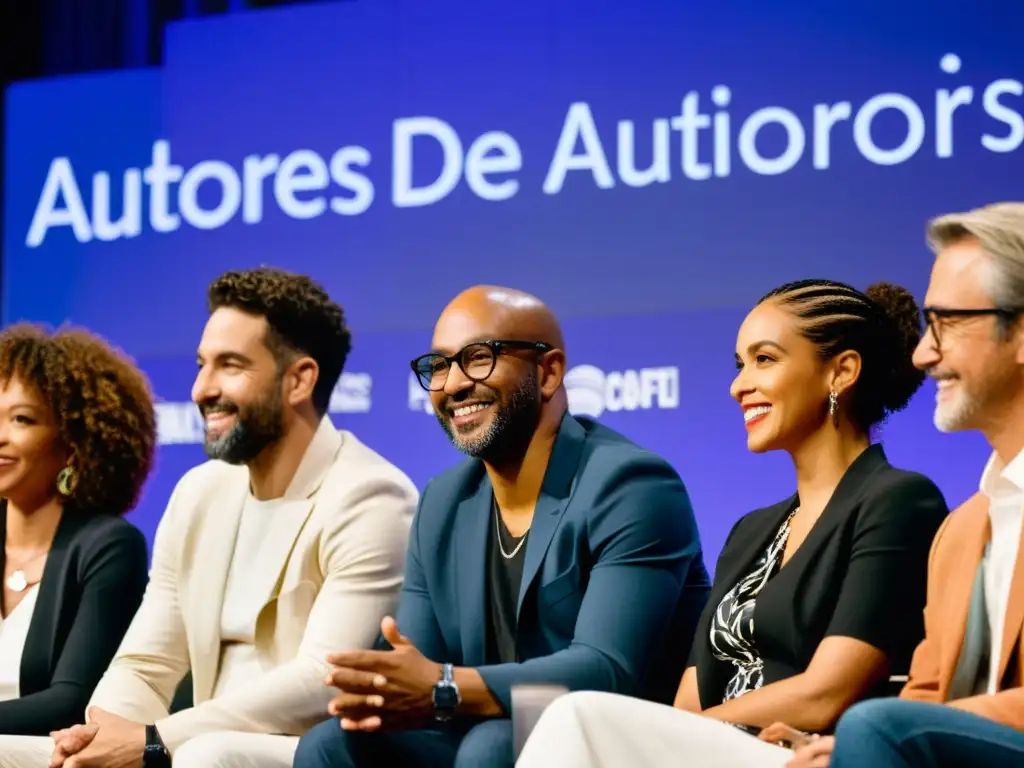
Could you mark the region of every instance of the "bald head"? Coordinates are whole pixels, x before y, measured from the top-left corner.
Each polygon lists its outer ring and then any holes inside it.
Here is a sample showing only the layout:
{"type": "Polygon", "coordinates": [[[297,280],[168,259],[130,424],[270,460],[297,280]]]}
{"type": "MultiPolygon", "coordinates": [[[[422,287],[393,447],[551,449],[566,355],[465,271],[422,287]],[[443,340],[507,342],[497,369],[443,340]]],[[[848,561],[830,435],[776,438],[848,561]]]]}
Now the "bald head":
{"type": "Polygon", "coordinates": [[[537,297],[515,289],[493,286],[475,286],[464,291],[449,303],[435,326],[434,346],[439,349],[448,348],[452,351],[471,341],[486,339],[508,339],[542,342],[558,349],[564,349],[564,341],[557,319],[548,307],[537,297]]]}
{"type": "Polygon", "coordinates": [[[565,364],[563,335],[554,314],[537,298],[521,291],[493,286],[476,286],[460,293],[444,310],[435,327],[432,353],[416,360],[426,360],[427,372],[421,380],[430,390],[431,401],[440,422],[458,449],[492,464],[520,461],[539,430],[549,435],[556,433],[568,403],[563,383],[565,364]]]}

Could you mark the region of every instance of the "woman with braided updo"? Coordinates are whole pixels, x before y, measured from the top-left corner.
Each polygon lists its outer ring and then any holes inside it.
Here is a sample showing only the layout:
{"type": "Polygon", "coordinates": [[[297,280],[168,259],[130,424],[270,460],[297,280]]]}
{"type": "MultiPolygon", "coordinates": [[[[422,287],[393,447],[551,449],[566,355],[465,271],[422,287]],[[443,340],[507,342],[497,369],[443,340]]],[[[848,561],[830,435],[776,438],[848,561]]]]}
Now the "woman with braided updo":
{"type": "MultiPolygon", "coordinates": [[[[783,285],[761,299],[740,327],[735,352],[737,372],[730,394],[740,405],[751,452],[786,451],[794,463],[797,492],[791,498],[743,516],[731,530],[717,563],[713,586],[673,708],[610,694],[576,693],[557,699],[544,714],[525,747],[518,765],[570,768],[629,765],[705,768],[724,765],[781,768],[793,757],[787,746],[831,729],[844,710],[860,699],[889,692],[908,673],[913,650],[922,638],[928,547],[949,511],[937,487],[928,478],[890,466],[879,444],[872,444],[872,430],[889,415],[904,408],[924,380],[910,359],[922,333],[921,315],[912,296],[900,287],[880,283],[863,292],[837,281],[807,280],[783,285]]],[[[728,487],[744,478],[722,478],[723,500],[728,500],[728,487]]]]}
{"type": "Polygon", "coordinates": [[[89,698],[113,656],[140,603],[147,583],[147,548],[143,534],[121,517],[134,507],[151,466],[157,437],[154,409],[147,381],[133,364],[101,340],[83,331],[61,330],[52,334],[30,325],[17,325],[0,332],[0,559],[3,580],[0,604],[0,734],[45,735],[80,721],[89,698]]]}

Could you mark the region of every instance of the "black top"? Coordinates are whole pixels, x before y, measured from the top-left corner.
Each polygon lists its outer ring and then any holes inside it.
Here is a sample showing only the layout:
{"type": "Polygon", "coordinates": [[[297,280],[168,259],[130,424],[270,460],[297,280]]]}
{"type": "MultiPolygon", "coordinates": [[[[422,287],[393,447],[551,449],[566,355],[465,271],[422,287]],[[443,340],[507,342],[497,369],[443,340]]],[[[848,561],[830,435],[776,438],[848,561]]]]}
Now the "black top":
{"type": "MultiPolygon", "coordinates": [[[[147,541],[138,529],[121,518],[66,508],[59,524],[44,569],[22,657],[19,699],[0,702],[0,734],[43,735],[82,722],[88,701],[114,655],[141,602],[148,579],[147,541]]],[[[6,502],[0,504],[0,543],[6,538],[6,502]]],[[[2,574],[4,552],[0,545],[0,570],[2,574]]]]}
{"type": "Polygon", "coordinates": [[[518,662],[516,645],[517,607],[526,549],[525,540],[529,536],[529,531],[517,539],[510,534],[501,518],[496,502],[492,506],[492,522],[489,538],[487,561],[487,595],[489,622],[487,642],[487,659],[490,664],[518,662]]]}
{"type": "Polygon", "coordinates": [[[791,513],[786,518],[764,553],[757,561],[753,569],[732,588],[721,600],[711,622],[710,641],[716,658],[732,664],[736,669],[725,690],[723,701],[734,699],[763,685],[763,661],[757,648],[754,631],[754,615],[757,596],[781,566],[790,531],[791,513]]]}
{"type": "MultiPolygon", "coordinates": [[[[753,642],[763,663],[763,684],[769,684],[804,672],[820,642],[827,636],[848,636],[864,641],[888,654],[893,674],[907,674],[914,649],[922,638],[928,555],[932,539],[949,510],[933,482],[919,474],[895,469],[888,463],[881,447],[874,445],[855,460],[838,485],[824,511],[792,558],[760,589],[753,611],[753,642]]],[[[796,495],[776,505],[752,512],[739,520],[727,538],[717,564],[711,596],[701,618],[688,663],[697,667],[698,689],[703,709],[722,703],[737,667],[716,657],[711,640],[711,621],[724,596],[750,573],[799,502],[796,495]]]]}

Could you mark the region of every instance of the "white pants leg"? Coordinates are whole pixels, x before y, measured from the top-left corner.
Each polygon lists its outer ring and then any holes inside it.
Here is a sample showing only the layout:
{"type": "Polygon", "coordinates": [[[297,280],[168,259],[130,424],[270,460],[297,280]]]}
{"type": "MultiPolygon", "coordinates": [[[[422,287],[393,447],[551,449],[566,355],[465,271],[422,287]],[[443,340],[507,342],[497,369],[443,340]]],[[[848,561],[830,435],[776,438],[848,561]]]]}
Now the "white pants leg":
{"type": "Polygon", "coordinates": [[[547,708],[528,739],[516,764],[517,768],[709,768],[783,768],[793,755],[792,751],[759,740],[728,724],[667,706],[629,697],[597,692],[578,692],[561,696],[547,708]]]}
{"type": "Polygon", "coordinates": [[[183,768],[291,768],[298,741],[297,737],[235,732],[216,732],[190,739],[176,750],[173,757],[173,766],[183,768]]]}
{"type": "Polygon", "coordinates": [[[49,768],[50,760],[53,750],[53,741],[48,737],[21,736],[11,735],[0,735],[0,768],[49,768]]]}
{"type": "MultiPolygon", "coordinates": [[[[294,737],[246,733],[220,732],[205,735],[189,740],[175,752],[173,764],[185,768],[291,768],[298,740],[294,737]]],[[[54,743],[47,737],[35,737],[0,735],[0,768],[49,768],[54,743]]]]}

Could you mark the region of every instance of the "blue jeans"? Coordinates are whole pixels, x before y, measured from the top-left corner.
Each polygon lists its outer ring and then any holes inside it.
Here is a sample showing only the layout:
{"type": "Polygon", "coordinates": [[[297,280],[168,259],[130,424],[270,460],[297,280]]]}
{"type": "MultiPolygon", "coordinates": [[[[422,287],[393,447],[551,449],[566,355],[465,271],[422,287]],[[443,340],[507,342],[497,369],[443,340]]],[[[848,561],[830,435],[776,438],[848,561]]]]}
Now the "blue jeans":
{"type": "Polygon", "coordinates": [[[487,721],[466,730],[446,732],[431,730],[400,732],[348,732],[342,730],[338,719],[333,718],[316,726],[301,738],[293,763],[293,768],[514,768],[512,723],[509,719],[487,721]]]}
{"type": "Polygon", "coordinates": [[[1024,763],[1024,732],[949,706],[896,699],[877,699],[861,703],[848,710],[840,720],[836,730],[836,743],[829,768],[950,768],[962,766],[1003,768],[1024,763]]]}

